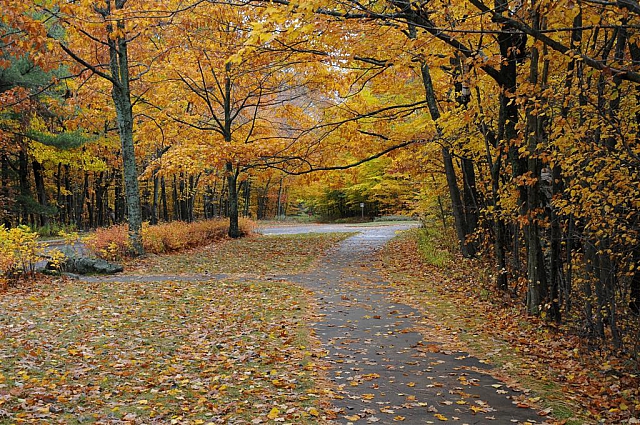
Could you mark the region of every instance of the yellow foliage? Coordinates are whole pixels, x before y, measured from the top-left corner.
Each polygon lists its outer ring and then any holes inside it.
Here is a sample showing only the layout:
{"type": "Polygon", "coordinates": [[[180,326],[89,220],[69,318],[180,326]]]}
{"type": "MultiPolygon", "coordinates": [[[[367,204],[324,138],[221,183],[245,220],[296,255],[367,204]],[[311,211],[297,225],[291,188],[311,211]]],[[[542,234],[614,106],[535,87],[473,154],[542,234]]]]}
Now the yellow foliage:
{"type": "Polygon", "coordinates": [[[34,232],[27,226],[20,226],[9,229],[5,229],[4,225],[0,225],[0,276],[13,277],[29,273],[34,274],[36,262],[42,259],[44,254],[44,246],[38,243],[38,234],[34,232]]]}

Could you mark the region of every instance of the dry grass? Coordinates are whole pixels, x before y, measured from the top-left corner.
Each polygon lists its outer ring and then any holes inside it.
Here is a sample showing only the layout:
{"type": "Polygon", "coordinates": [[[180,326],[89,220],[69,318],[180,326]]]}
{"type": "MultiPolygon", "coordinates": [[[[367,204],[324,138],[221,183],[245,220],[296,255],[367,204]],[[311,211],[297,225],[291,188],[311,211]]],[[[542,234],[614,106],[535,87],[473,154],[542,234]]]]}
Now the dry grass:
{"type": "MultiPolygon", "coordinates": [[[[142,232],[143,244],[145,252],[156,254],[174,252],[210,244],[215,241],[227,238],[228,220],[216,219],[218,220],[208,220],[189,223],[177,221],[151,226],[145,223],[142,232]]],[[[104,228],[100,228],[84,240],[86,244],[96,255],[109,260],[119,260],[129,257],[131,253],[131,246],[128,239],[127,225],[123,224],[104,228]]],[[[245,219],[240,219],[240,231],[245,235],[254,232],[255,225],[252,221],[245,219]]]]}

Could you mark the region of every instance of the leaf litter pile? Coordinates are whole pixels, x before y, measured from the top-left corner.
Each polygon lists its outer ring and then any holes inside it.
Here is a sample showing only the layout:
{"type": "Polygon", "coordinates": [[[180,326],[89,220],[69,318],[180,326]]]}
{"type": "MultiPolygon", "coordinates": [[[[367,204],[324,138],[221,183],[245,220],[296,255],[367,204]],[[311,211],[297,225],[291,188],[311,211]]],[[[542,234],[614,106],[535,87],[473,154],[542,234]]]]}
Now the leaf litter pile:
{"type": "MultiPolygon", "coordinates": [[[[279,422],[300,424],[321,422],[324,403],[317,373],[322,352],[305,326],[314,309],[309,293],[295,285],[255,278],[220,280],[140,282],[130,275],[127,282],[85,283],[63,279],[47,280],[11,289],[0,295],[0,423],[61,423],[138,424],[155,423],[194,424],[279,422]]],[[[283,263],[292,265],[288,270],[301,269],[334,243],[349,235],[277,238],[280,245],[273,243],[274,237],[256,237],[226,244],[223,252],[196,250],[191,253],[158,257],[152,269],[162,264],[171,272],[183,270],[192,254],[195,264],[217,264],[226,272],[256,271],[251,265],[258,261],[272,262],[257,271],[277,270],[283,263]],[[250,258],[245,254],[255,249],[256,257],[250,258]],[[282,249],[294,251],[283,258],[282,249]]]]}

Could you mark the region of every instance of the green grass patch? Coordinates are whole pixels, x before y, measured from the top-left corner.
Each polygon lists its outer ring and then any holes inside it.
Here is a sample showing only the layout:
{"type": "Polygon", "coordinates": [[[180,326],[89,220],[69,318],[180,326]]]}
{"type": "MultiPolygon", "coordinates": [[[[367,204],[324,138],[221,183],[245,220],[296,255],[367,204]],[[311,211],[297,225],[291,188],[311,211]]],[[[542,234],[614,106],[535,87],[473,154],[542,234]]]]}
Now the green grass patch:
{"type": "Polygon", "coordinates": [[[122,420],[138,423],[226,423],[258,418],[265,419],[276,408],[278,417],[291,423],[316,423],[316,418],[308,413],[319,399],[313,390],[316,369],[305,318],[309,311],[307,293],[299,287],[279,282],[205,281],[201,282],[101,283],[57,282],[45,287],[35,288],[29,293],[13,290],[0,297],[0,410],[0,423],[103,423],[122,420]]]}
{"type": "Polygon", "coordinates": [[[444,243],[446,240],[450,242],[452,235],[448,233],[443,233],[433,228],[428,227],[424,227],[415,231],[415,235],[420,253],[424,261],[428,264],[440,267],[446,266],[449,262],[453,260],[452,247],[450,243],[444,243]]]}

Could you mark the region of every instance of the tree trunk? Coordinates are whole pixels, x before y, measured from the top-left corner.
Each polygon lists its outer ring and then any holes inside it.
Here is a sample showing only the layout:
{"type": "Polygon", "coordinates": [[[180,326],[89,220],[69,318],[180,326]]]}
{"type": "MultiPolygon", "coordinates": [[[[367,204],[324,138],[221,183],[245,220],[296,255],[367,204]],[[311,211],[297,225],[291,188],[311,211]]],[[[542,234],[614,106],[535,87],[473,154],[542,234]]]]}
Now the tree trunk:
{"type": "MultiPolygon", "coordinates": [[[[89,228],[95,228],[96,226],[96,216],[95,191],[94,191],[89,194],[91,195],[87,197],[87,208],[89,224],[89,228]]],[[[88,191],[89,187],[87,184],[87,189],[88,191]]]]}
{"type": "Polygon", "coordinates": [[[248,177],[245,181],[244,194],[244,207],[243,216],[245,217],[249,217],[250,215],[251,193],[251,181],[248,177]]]}
{"type": "Polygon", "coordinates": [[[27,154],[25,150],[21,149],[19,153],[18,173],[19,177],[20,204],[21,208],[21,217],[20,222],[23,224],[27,224],[29,220],[29,215],[30,211],[28,207],[29,202],[31,199],[31,194],[29,182],[29,172],[28,167],[27,154]]]}
{"type": "Polygon", "coordinates": [[[153,196],[151,212],[151,217],[150,222],[153,226],[158,224],[158,212],[159,208],[158,207],[160,188],[160,180],[154,171],[153,178],[153,196]]]}
{"type": "Polygon", "coordinates": [[[183,221],[189,221],[188,218],[189,217],[187,201],[188,199],[186,191],[186,185],[184,175],[181,171],[179,178],[179,188],[178,192],[179,197],[177,203],[179,211],[179,219],[183,221]]]}
{"type": "MultiPolygon", "coordinates": [[[[526,184],[526,196],[525,201],[522,205],[521,215],[526,218],[525,230],[527,253],[527,278],[528,282],[527,295],[527,309],[530,314],[540,314],[543,302],[547,295],[547,286],[546,271],[541,242],[541,232],[539,224],[539,209],[542,204],[540,197],[541,189],[540,183],[541,169],[537,155],[538,147],[543,141],[543,132],[542,119],[534,104],[528,104],[526,108],[527,128],[528,139],[527,144],[528,155],[527,164],[527,171],[533,183],[526,184]]],[[[538,87],[539,81],[539,51],[535,45],[530,48],[531,56],[529,81],[533,87],[538,87]]],[[[540,29],[539,15],[534,11],[534,28],[540,29]]]]}
{"type": "Polygon", "coordinates": [[[56,202],[58,207],[57,214],[57,218],[58,222],[64,222],[63,211],[64,207],[64,203],[62,195],[62,163],[59,162],[57,166],[56,179],[56,202]]]}
{"type": "Polygon", "coordinates": [[[69,165],[65,165],[64,168],[64,184],[65,190],[67,194],[65,197],[65,224],[70,225],[74,216],[74,192],[71,183],[69,172],[70,172],[69,165]]]}
{"type": "Polygon", "coordinates": [[[105,174],[102,170],[94,181],[95,205],[95,221],[96,227],[100,227],[105,226],[106,210],[105,199],[106,187],[105,178],[105,174]]]}
{"type": "MultiPolygon", "coordinates": [[[[114,80],[112,86],[112,97],[115,107],[122,152],[124,181],[125,192],[128,212],[129,238],[133,253],[138,256],[144,254],[141,232],[142,226],[142,215],[138,182],[138,177],[133,138],[133,116],[129,75],[129,61],[127,45],[127,38],[120,37],[115,40],[109,39],[110,65],[111,76],[114,80]]],[[[117,25],[118,29],[124,32],[125,28],[124,21],[118,20],[117,25]]],[[[117,0],[116,9],[122,9],[124,5],[124,0],[117,0]]],[[[112,28],[108,28],[111,34],[112,28]]]]}
{"type": "Polygon", "coordinates": [[[170,221],[169,220],[169,213],[167,201],[166,186],[166,184],[164,176],[160,178],[161,197],[161,201],[163,213],[163,220],[166,222],[170,221]]]}
{"type": "Polygon", "coordinates": [[[233,166],[229,161],[226,165],[228,188],[228,202],[229,228],[228,235],[232,238],[237,238],[241,236],[239,225],[238,200],[237,181],[237,171],[234,171],[233,166]]]}
{"type": "Polygon", "coordinates": [[[583,288],[585,296],[585,316],[588,330],[590,336],[595,336],[600,338],[604,338],[603,304],[602,306],[603,292],[600,277],[600,264],[596,246],[589,240],[585,240],[585,270],[587,274],[583,288]],[[591,286],[592,281],[595,285],[595,297],[598,303],[597,307],[593,305],[593,292],[591,286]]]}
{"type": "MultiPolygon", "coordinates": [[[[466,257],[471,257],[466,239],[467,239],[465,218],[462,203],[460,191],[457,182],[453,160],[447,147],[443,146],[442,151],[446,179],[450,194],[457,237],[462,254],[466,257]]],[[[426,63],[421,63],[422,82],[425,89],[425,95],[431,117],[434,122],[437,122],[440,117],[440,112],[437,103],[429,68],[426,63]]]]}
{"type": "Polygon", "coordinates": [[[1,158],[0,185],[0,198],[3,204],[3,209],[0,213],[2,216],[2,221],[6,228],[11,228],[11,221],[10,217],[9,210],[11,206],[10,202],[11,198],[10,196],[9,173],[9,169],[8,158],[3,154],[1,158]]]}
{"type": "MultiPolygon", "coordinates": [[[[569,313],[570,307],[571,287],[563,284],[562,237],[561,219],[551,205],[552,198],[557,194],[561,194],[564,189],[562,182],[562,175],[560,165],[556,165],[551,171],[552,175],[551,190],[551,197],[546,201],[549,218],[551,222],[550,237],[549,281],[550,297],[554,309],[554,313],[556,322],[561,322],[561,307],[564,306],[565,313],[569,313]]],[[[568,245],[566,249],[571,249],[568,245]]]]}
{"type": "Polygon", "coordinates": [[[228,179],[226,177],[222,179],[222,185],[218,202],[218,211],[220,216],[228,217],[228,212],[227,203],[224,199],[228,199],[227,186],[228,179]]]}
{"type": "Polygon", "coordinates": [[[74,205],[74,214],[75,222],[77,227],[82,229],[84,228],[83,217],[85,198],[87,191],[85,186],[87,182],[87,172],[85,172],[84,177],[83,184],[81,190],[78,190],[78,188],[75,184],[74,197],[75,202],[74,205]]]}
{"type": "Polygon", "coordinates": [[[478,194],[476,186],[476,181],[474,165],[474,161],[464,157],[461,162],[461,167],[463,179],[463,196],[465,220],[465,233],[467,250],[469,257],[474,257],[477,252],[477,242],[467,239],[474,234],[477,228],[479,212],[478,201],[478,194]]]}
{"type": "MultiPolygon", "coordinates": [[[[237,182],[239,170],[236,166],[235,170],[232,161],[226,161],[226,175],[228,186],[228,206],[229,226],[228,235],[232,238],[237,238],[241,236],[239,228],[239,214],[237,182]]],[[[231,63],[227,62],[225,66],[224,92],[223,96],[224,104],[224,126],[223,130],[225,143],[231,143],[232,139],[232,106],[231,102],[232,88],[232,84],[230,75],[231,63]]]]}
{"type": "Polygon", "coordinates": [[[44,176],[44,168],[40,162],[34,160],[32,163],[32,168],[34,176],[35,185],[37,200],[40,205],[39,220],[39,225],[42,227],[48,226],[49,222],[49,206],[45,187],[44,176]]]}
{"type": "Polygon", "coordinates": [[[281,178],[279,186],[277,201],[276,215],[276,219],[281,219],[282,211],[281,213],[282,207],[283,186],[283,184],[284,178],[281,178]]]}
{"type": "Polygon", "coordinates": [[[180,208],[179,204],[178,185],[177,178],[175,174],[173,176],[172,192],[172,196],[173,214],[173,219],[176,220],[180,220],[180,208]]]}
{"type": "Polygon", "coordinates": [[[123,181],[121,173],[119,169],[116,173],[115,182],[114,195],[115,193],[115,217],[114,221],[117,223],[120,223],[124,221],[125,214],[124,212],[125,208],[125,204],[124,197],[122,191],[123,181]]]}

